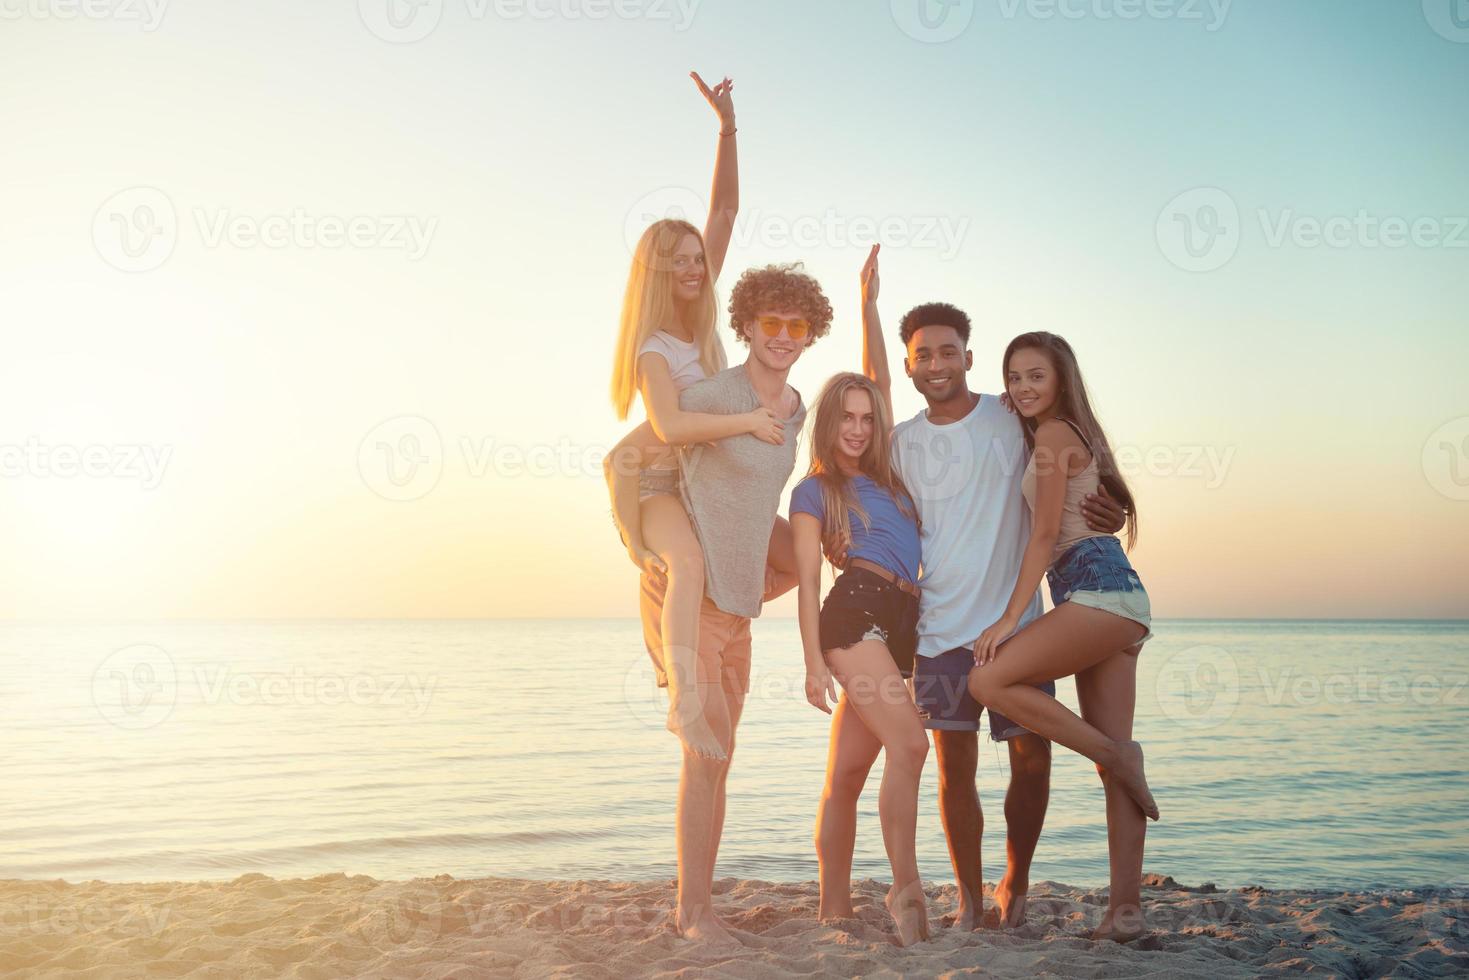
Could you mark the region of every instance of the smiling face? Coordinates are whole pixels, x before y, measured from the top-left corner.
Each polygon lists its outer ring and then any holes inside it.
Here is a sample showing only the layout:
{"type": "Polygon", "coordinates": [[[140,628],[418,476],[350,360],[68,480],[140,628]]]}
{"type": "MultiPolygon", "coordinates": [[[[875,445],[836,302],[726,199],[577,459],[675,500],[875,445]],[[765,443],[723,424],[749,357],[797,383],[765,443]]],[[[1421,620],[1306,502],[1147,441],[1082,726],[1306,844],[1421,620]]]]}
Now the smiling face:
{"type": "Polygon", "coordinates": [[[809,332],[795,340],[790,336],[788,324],[782,324],[776,336],[768,336],[761,324],[762,320],[794,321],[803,319],[801,312],[790,310],[761,310],[743,331],[749,340],[753,355],[763,366],[773,371],[786,371],[794,364],[811,340],[809,332]]]}
{"type": "Polygon", "coordinates": [[[1008,394],[1017,411],[1026,418],[1035,418],[1045,413],[1053,413],[1059,402],[1060,392],[1059,377],[1051,360],[1043,350],[1033,347],[1024,347],[1014,350],[1006,367],[1006,382],[1008,394]]]}
{"type": "Polygon", "coordinates": [[[674,299],[679,302],[691,302],[698,298],[706,276],[704,253],[698,237],[692,234],[685,234],[670,258],[672,271],[674,299]]]}
{"type": "Polygon", "coordinates": [[[852,388],[843,395],[842,413],[835,450],[838,459],[849,471],[856,472],[861,458],[872,441],[875,422],[873,402],[867,390],[852,388]]]}
{"type": "Polygon", "coordinates": [[[966,374],[972,365],[972,353],[966,350],[964,342],[955,327],[944,325],[918,327],[909,339],[904,366],[916,389],[931,403],[945,402],[957,397],[967,389],[966,374]]]}

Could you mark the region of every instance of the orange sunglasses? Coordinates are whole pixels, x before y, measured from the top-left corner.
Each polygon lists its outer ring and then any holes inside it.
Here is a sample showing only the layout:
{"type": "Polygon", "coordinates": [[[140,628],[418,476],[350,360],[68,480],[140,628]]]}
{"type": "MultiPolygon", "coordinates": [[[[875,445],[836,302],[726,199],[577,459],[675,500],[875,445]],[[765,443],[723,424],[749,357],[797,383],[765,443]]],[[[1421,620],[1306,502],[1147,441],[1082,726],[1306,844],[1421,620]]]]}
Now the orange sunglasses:
{"type": "Polygon", "coordinates": [[[767,337],[777,337],[784,327],[792,340],[800,340],[806,337],[810,329],[809,321],[805,319],[788,319],[772,316],[762,316],[758,320],[760,328],[767,337]]]}

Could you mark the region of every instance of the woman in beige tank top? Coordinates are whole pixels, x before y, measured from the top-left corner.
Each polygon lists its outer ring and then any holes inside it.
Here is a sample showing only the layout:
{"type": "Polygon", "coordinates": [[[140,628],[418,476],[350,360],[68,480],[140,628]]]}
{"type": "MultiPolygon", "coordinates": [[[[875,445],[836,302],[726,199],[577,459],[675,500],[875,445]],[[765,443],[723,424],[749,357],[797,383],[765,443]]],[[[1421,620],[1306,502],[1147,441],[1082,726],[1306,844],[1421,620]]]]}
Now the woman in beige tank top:
{"type": "Polygon", "coordinates": [[[1126,507],[1129,543],[1136,536],[1136,512],[1131,494],[1114,463],[1104,434],[1093,413],[1073,350],[1063,338],[1049,333],[1029,333],[1012,340],[1004,358],[1007,393],[1021,420],[1032,454],[1021,487],[1032,512],[1032,532],[1012,597],[1003,618],[985,631],[975,645],[975,663],[968,686],[975,699],[1032,731],[1094,760],[1104,787],[1111,875],[1108,913],[1093,938],[1133,939],[1145,932],[1139,896],[1147,818],[1159,817],[1144,774],[1142,750],[1132,736],[1138,651],[1151,632],[1149,600],[1117,537],[1089,530],[1080,510],[1083,498],[1100,486],[1126,507]],[[1021,616],[1045,574],[1055,608],[1017,632],[1021,616]],[[1035,685],[1075,675],[1081,717],[1035,685]]]}

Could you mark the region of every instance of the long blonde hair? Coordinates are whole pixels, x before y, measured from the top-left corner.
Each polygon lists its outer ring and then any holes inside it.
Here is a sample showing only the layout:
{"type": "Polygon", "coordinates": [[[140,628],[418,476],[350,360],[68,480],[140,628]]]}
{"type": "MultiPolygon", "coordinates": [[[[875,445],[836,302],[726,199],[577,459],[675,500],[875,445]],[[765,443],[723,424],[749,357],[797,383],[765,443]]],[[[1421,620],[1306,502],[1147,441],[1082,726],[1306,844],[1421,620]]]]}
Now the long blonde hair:
{"type": "Polygon", "coordinates": [[[644,232],[636,246],[624,296],[614,356],[611,395],[618,419],[626,419],[640,384],[637,369],[638,352],[650,335],[677,322],[681,316],[691,329],[705,373],[711,376],[727,367],[723,346],[715,333],[717,305],[711,273],[707,266],[698,296],[680,309],[674,298],[675,273],[672,258],[685,235],[695,235],[702,254],[704,247],[702,235],[691,223],[676,219],[664,219],[654,223],[644,232]]]}
{"type": "Polygon", "coordinates": [[[892,422],[886,400],[875,383],[863,375],[844,371],[826,381],[818,397],[810,441],[810,466],[806,475],[819,477],[825,517],[822,530],[822,550],[829,561],[846,551],[851,545],[849,510],[855,511],[867,529],[871,527],[870,517],[862,506],[850,478],[839,469],[836,449],[839,438],[846,393],[855,390],[866,391],[873,407],[873,434],[858,463],[860,473],[891,494],[901,512],[921,526],[915,502],[891,461],[891,438],[892,422]]]}
{"type": "MultiPolygon", "coordinates": [[[[1022,349],[1038,349],[1051,363],[1056,373],[1059,389],[1055,417],[1075,422],[1098,466],[1099,481],[1110,497],[1126,508],[1125,527],[1128,551],[1135,543],[1137,532],[1137,506],[1130,489],[1116,464],[1109,442],[1091,405],[1087,389],[1074,350],[1063,337],[1049,332],[1037,331],[1016,336],[1008,345],[1003,358],[1002,376],[1008,391],[1009,364],[1014,353],[1022,349]]],[[[1023,432],[1028,448],[1034,452],[1036,420],[1021,417],[1023,432]]]]}

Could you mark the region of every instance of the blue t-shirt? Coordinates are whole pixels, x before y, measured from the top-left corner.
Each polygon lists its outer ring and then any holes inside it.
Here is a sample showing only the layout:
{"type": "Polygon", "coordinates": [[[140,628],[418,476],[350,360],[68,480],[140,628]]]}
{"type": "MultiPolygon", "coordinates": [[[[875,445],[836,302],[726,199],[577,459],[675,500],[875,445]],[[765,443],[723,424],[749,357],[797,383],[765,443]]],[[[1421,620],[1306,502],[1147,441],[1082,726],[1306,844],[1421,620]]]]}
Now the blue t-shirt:
{"type": "MultiPolygon", "coordinates": [[[[864,475],[857,475],[852,481],[859,500],[870,521],[870,528],[865,527],[861,518],[854,509],[848,513],[852,542],[847,556],[865,559],[875,563],[909,582],[918,582],[921,551],[919,530],[914,520],[904,514],[891,494],[864,475]]],[[[803,480],[793,489],[789,511],[792,519],[796,513],[812,514],[824,523],[825,513],[819,477],[811,476],[803,480]]]]}

